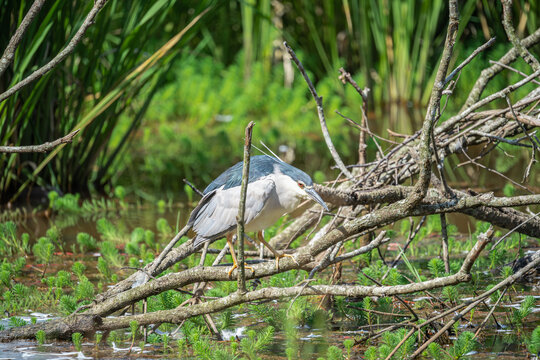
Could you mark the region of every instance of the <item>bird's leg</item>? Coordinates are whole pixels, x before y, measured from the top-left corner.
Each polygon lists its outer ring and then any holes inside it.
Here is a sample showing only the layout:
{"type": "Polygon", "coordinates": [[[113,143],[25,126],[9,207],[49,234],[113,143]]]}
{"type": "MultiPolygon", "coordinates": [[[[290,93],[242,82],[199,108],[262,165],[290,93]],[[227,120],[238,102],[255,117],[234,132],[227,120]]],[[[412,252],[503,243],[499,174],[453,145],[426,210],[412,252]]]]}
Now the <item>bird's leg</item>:
{"type": "MultiPolygon", "coordinates": [[[[227,242],[229,246],[229,248],[233,261],[233,265],[231,268],[228,273],[228,277],[230,278],[232,277],[232,273],[237,267],[238,269],[238,264],[232,241],[233,234],[232,233],[227,235],[227,242]]],[[[250,269],[254,274],[255,270],[250,266],[244,265],[245,270],[246,269],[250,269]]]]}
{"type": "Polygon", "coordinates": [[[263,233],[264,232],[260,231],[256,234],[258,235],[258,240],[265,246],[274,254],[276,263],[276,269],[279,270],[279,259],[283,258],[284,257],[291,257],[295,263],[297,263],[293,256],[293,255],[288,254],[284,253],[281,253],[274,248],[264,239],[263,233]]]}

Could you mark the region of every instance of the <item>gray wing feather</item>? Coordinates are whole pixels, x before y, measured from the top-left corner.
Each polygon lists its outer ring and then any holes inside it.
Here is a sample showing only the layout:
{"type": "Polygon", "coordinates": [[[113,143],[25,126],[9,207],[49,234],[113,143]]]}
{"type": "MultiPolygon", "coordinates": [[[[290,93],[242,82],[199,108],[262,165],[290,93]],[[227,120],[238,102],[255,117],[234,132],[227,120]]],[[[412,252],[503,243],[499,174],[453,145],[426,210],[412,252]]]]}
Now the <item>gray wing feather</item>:
{"type": "MultiPolygon", "coordinates": [[[[218,239],[234,229],[237,223],[236,218],[238,210],[240,195],[240,186],[227,189],[217,189],[205,195],[190,217],[189,221],[193,226],[193,230],[198,234],[192,246],[196,247],[201,243],[218,239]]],[[[256,217],[265,205],[269,195],[275,189],[275,183],[270,179],[264,178],[249,184],[246,200],[245,223],[248,223],[256,217]]]]}

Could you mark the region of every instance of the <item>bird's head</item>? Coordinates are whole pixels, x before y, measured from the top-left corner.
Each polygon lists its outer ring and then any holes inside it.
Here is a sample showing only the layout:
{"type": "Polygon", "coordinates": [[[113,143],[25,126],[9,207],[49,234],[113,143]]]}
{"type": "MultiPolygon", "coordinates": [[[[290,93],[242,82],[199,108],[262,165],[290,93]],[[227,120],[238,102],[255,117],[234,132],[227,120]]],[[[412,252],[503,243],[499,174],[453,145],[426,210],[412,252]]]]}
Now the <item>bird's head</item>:
{"type": "Polygon", "coordinates": [[[297,183],[297,184],[300,190],[300,192],[303,196],[305,198],[309,198],[315,201],[321,205],[326,211],[330,211],[326,204],[316,191],[314,190],[312,181],[309,178],[309,184],[304,181],[298,178],[297,183]]]}

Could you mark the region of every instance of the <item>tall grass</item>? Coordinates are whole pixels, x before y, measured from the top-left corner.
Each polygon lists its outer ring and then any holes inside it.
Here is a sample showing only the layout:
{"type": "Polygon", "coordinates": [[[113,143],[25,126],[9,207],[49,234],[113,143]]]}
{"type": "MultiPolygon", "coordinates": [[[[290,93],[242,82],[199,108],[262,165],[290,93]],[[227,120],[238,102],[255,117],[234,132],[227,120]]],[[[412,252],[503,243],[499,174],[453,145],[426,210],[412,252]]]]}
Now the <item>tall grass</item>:
{"type": "MultiPolygon", "coordinates": [[[[277,97],[284,89],[281,79],[291,70],[276,71],[282,64],[281,40],[287,40],[294,47],[325,98],[327,113],[339,108],[337,104],[353,104],[349,90],[338,83],[337,71],[342,65],[354,74],[360,84],[372,88],[370,108],[391,115],[378,126],[404,132],[417,128],[414,119],[403,121],[404,107],[386,107],[387,104],[407,104],[410,111],[418,111],[427,98],[442,50],[447,23],[446,0],[346,0],[336,1],[248,0],[226,1],[222,0],[184,1],[166,0],[130,2],[110,0],[73,54],[56,69],[0,104],[0,144],[25,145],[42,143],[59,137],[78,127],[83,128],[73,143],[48,155],[36,154],[0,155],[0,204],[8,201],[29,184],[59,188],[63,191],[85,193],[92,189],[102,190],[121,176],[126,146],[142,124],[148,109],[159,105],[151,101],[165,83],[175,83],[169,89],[180,88],[184,97],[176,102],[194,111],[187,113],[182,109],[173,112],[183,123],[173,133],[198,133],[197,137],[171,137],[185,154],[179,176],[194,178],[193,173],[203,160],[216,157],[205,144],[209,137],[218,136],[220,144],[231,141],[230,134],[241,128],[236,121],[207,130],[208,120],[223,113],[248,120],[265,114],[269,96],[277,97]],[[182,40],[149,66],[140,70],[138,66],[207,6],[213,9],[182,40]],[[205,73],[181,77],[182,73],[171,66],[176,59],[201,59],[201,55],[214,61],[190,67],[205,73]],[[241,66],[241,73],[224,71],[241,66]],[[201,77],[198,84],[182,82],[201,77]],[[195,154],[197,150],[206,151],[205,155],[195,154]]],[[[0,79],[0,91],[7,89],[58,53],[76,31],[92,3],[51,0],[46,3],[19,46],[13,64],[0,79]]],[[[464,0],[459,3],[461,19],[454,61],[462,59],[487,38],[495,35],[502,43],[506,37],[500,23],[500,3],[486,0],[464,0]]],[[[285,121],[279,119],[307,118],[315,113],[303,84],[296,82],[294,87],[302,87],[303,94],[275,99],[278,109],[268,109],[272,132],[266,136],[274,139],[274,145],[290,141],[292,137],[279,138],[284,122],[305,152],[310,152],[313,130],[318,132],[317,121],[285,121]]],[[[8,0],[0,9],[0,52],[4,47],[33,1],[8,0]]],[[[539,4],[525,0],[516,0],[514,4],[514,21],[520,36],[526,36],[538,26],[539,4]]],[[[473,63],[464,70],[475,77],[477,72],[473,63]]],[[[341,152],[346,158],[351,143],[344,143],[341,152]]],[[[348,131],[332,131],[345,141],[348,131]]],[[[345,115],[358,119],[351,105],[345,115]]],[[[162,164],[153,160],[152,170],[159,171],[162,164]]],[[[226,156],[222,146],[213,151],[226,156]]],[[[143,168],[152,160],[138,164],[143,168]]],[[[154,174],[152,182],[161,181],[154,174]]]]}
{"type": "MultiPolygon", "coordinates": [[[[111,0],[99,14],[94,25],[72,55],[56,68],[31,85],[0,104],[0,143],[19,145],[38,144],[57,138],[77,128],[83,129],[71,145],[49,157],[40,154],[0,155],[0,202],[6,202],[24,184],[34,180],[38,185],[51,185],[70,192],[87,192],[89,184],[99,189],[106,185],[114,174],[114,165],[130,137],[138,127],[162,76],[172,62],[176,49],[167,49],[170,53],[161,54],[158,66],[137,67],[162,45],[168,34],[175,34],[187,24],[183,20],[173,24],[167,19],[176,1],[164,0],[152,2],[124,2],[120,0],[111,0]],[[119,114],[130,111],[131,123],[120,131],[117,127],[119,114]],[[132,101],[145,88],[146,99],[137,107],[132,107],[132,101]],[[110,141],[114,130],[117,136],[110,141]]],[[[17,50],[13,64],[0,80],[0,89],[7,89],[60,51],[78,28],[91,6],[91,2],[78,3],[56,0],[45,4],[40,14],[28,30],[17,50]]],[[[0,47],[4,46],[30,6],[32,1],[8,1],[0,10],[0,47]]],[[[201,11],[193,8],[191,18],[201,11]]]]}

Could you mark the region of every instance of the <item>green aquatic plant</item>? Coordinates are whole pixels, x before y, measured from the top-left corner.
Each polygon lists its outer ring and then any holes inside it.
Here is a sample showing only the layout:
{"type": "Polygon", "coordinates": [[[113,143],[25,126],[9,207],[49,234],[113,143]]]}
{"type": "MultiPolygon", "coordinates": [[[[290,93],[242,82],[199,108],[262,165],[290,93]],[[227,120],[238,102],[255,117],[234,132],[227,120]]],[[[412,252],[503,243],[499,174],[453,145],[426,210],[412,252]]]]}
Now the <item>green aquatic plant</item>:
{"type": "Polygon", "coordinates": [[[125,209],[126,207],[127,209],[127,205],[124,200],[127,194],[127,193],[126,189],[122,186],[119,185],[115,187],[113,192],[115,197],[119,200],[120,206],[125,209]]]}
{"type": "Polygon", "coordinates": [[[454,341],[452,346],[448,350],[449,355],[450,353],[451,358],[457,360],[462,358],[468,353],[472,351],[477,347],[478,343],[475,338],[474,333],[466,331],[462,333],[458,336],[457,340],[454,341]]]}
{"type": "Polygon", "coordinates": [[[99,257],[98,259],[97,266],[98,270],[104,278],[108,280],[112,279],[112,273],[109,266],[107,262],[103,257],[99,257]]]}
{"type": "Polygon", "coordinates": [[[532,332],[530,337],[526,339],[525,343],[526,343],[527,350],[532,354],[537,356],[540,352],[540,326],[537,326],[532,332]]]}
{"type": "Polygon", "coordinates": [[[76,261],[77,262],[74,262],[71,268],[72,272],[80,279],[84,276],[84,273],[86,269],[86,266],[80,262],[76,261]]]}
{"type": "Polygon", "coordinates": [[[169,345],[170,337],[168,334],[165,333],[161,335],[161,341],[163,344],[163,352],[166,353],[167,353],[169,349],[169,345]]]}
{"type": "Polygon", "coordinates": [[[24,257],[20,257],[12,261],[5,258],[0,264],[0,284],[4,285],[7,289],[11,288],[11,283],[13,279],[20,274],[22,269],[26,264],[26,260],[24,257]]]}
{"type": "Polygon", "coordinates": [[[72,334],[72,341],[76,349],[76,350],[80,352],[82,349],[82,339],[83,337],[81,333],[76,332],[72,334]]]}
{"type": "Polygon", "coordinates": [[[95,340],[94,338],[95,343],[95,347],[97,348],[101,342],[103,337],[103,333],[101,332],[97,332],[95,335],[95,340]]]}
{"type": "Polygon", "coordinates": [[[96,239],[87,233],[82,232],[77,234],[76,240],[79,245],[81,253],[82,252],[96,250],[98,247],[96,239]]]}
{"type": "Polygon", "coordinates": [[[94,297],[95,292],[94,285],[85,277],[83,277],[79,279],[79,283],[75,286],[74,293],[75,298],[79,301],[82,300],[92,300],[94,297]]]}
{"type": "Polygon", "coordinates": [[[0,223],[0,255],[7,257],[7,256],[24,255],[29,252],[29,241],[30,237],[27,233],[23,233],[19,239],[16,232],[17,228],[16,224],[12,221],[8,221],[4,223],[0,223]]]}
{"type": "Polygon", "coordinates": [[[139,324],[136,320],[132,320],[129,324],[131,340],[131,347],[133,347],[135,341],[137,336],[139,325],[139,324]]]}
{"type": "Polygon", "coordinates": [[[187,198],[188,202],[188,204],[192,204],[193,203],[193,199],[194,191],[190,185],[186,184],[184,186],[184,192],[187,198]]]}
{"type": "Polygon", "coordinates": [[[536,301],[535,297],[528,294],[523,300],[520,305],[519,309],[513,309],[512,314],[512,321],[516,327],[520,330],[522,329],[524,324],[524,320],[531,314],[534,308],[536,301]]]}
{"type": "Polygon", "coordinates": [[[447,358],[447,356],[442,350],[441,346],[437,342],[433,342],[428,345],[428,346],[425,352],[424,351],[424,356],[428,356],[432,358],[434,360],[439,360],[447,358]]]}
{"type": "Polygon", "coordinates": [[[432,258],[428,263],[428,268],[433,277],[439,277],[443,276],[445,272],[445,268],[444,263],[440,258],[432,258]]]}
{"type": "Polygon", "coordinates": [[[221,330],[228,329],[232,328],[236,326],[236,320],[233,316],[232,308],[231,310],[230,308],[220,313],[219,318],[219,329],[221,330]]]}
{"type": "Polygon", "coordinates": [[[159,233],[163,238],[167,238],[171,236],[173,234],[173,230],[168,223],[166,219],[162,218],[159,218],[156,222],[156,228],[159,233]]]}
{"type": "Polygon", "coordinates": [[[343,360],[344,358],[342,350],[336,346],[329,346],[327,350],[327,360],[343,360]]]}
{"type": "Polygon", "coordinates": [[[145,230],[144,240],[146,245],[151,249],[155,249],[157,253],[158,252],[159,252],[160,245],[156,242],[155,237],[155,233],[150,230],[145,230]]]}
{"type": "Polygon", "coordinates": [[[59,300],[59,307],[62,313],[66,315],[68,315],[74,312],[77,308],[77,302],[76,298],[70,295],[62,295],[59,300]]]}
{"type": "Polygon", "coordinates": [[[82,209],[80,205],[80,194],[67,194],[60,196],[56,191],[52,191],[48,193],[49,203],[49,207],[61,215],[82,215],[82,209]]]}
{"type": "Polygon", "coordinates": [[[130,238],[130,242],[137,245],[142,242],[144,241],[145,235],[145,230],[141,227],[136,227],[131,233],[130,238]]]}
{"type": "Polygon", "coordinates": [[[102,239],[106,241],[117,242],[121,242],[126,238],[122,235],[117,226],[113,225],[108,219],[104,218],[100,218],[96,223],[96,231],[100,234],[102,239]]]}
{"type": "Polygon", "coordinates": [[[118,267],[123,266],[123,257],[121,257],[118,250],[115,245],[112,241],[103,241],[98,244],[102,256],[107,262],[113,266],[118,267]]]}
{"type": "Polygon", "coordinates": [[[450,302],[454,304],[460,299],[461,295],[456,286],[447,286],[445,287],[444,287],[441,294],[443,299],[450,302]]]}
{"type": "Polygon", "coordinates": [[[19,327],[27,325],[27,322],[23,319],[19,317],[13,316],[9,318],[9,326],[12,327],[19,327]]]}
{"type": "Polygon", "coordinates": [[[274,328],[271,326],[269,326],[264,329],[258,333],[253,330],[249,330],[247,333],[247,337],[244,337],[240,342],[240,348],[250,359],[254,359],[258,358],[257,354],[265,350],[270,344],[273,340],[274,334],[274,328]]]}
{"type": "Polygon", "coordinates": [[[37,242],[37,243],[32,246],[32,251],[38,262],[45,265],[43,271],[43,275],[46,273],[47,267],[52,259],[55,250],[55,246],[49,238],[45,237],[40,237],[37,242]]]}
{"type": "Polygon", "coordinates": [[[347,354],[347,358],[348,360],[351,359],[352,347],[353,349],[354,344],[354,340],[352,339],[347,339],[343,341],[343,344],[346,350],[347,354]]]}
{"type": "Polygon", "coordinates": [[[182,339],[178,339],[176,343],[177,347],[177,351],[180,358],[181,358],[185,357],[187,349],[187,343],[185,338],[180,338],[182,339]]]}
{"type": "Polygon", "coordinates": [[[37,340],[39,345],[43,345],[45,342],[46,338],[45,331],[43,330],[38,330],[36,333],[36,340],[37,340]]]}

